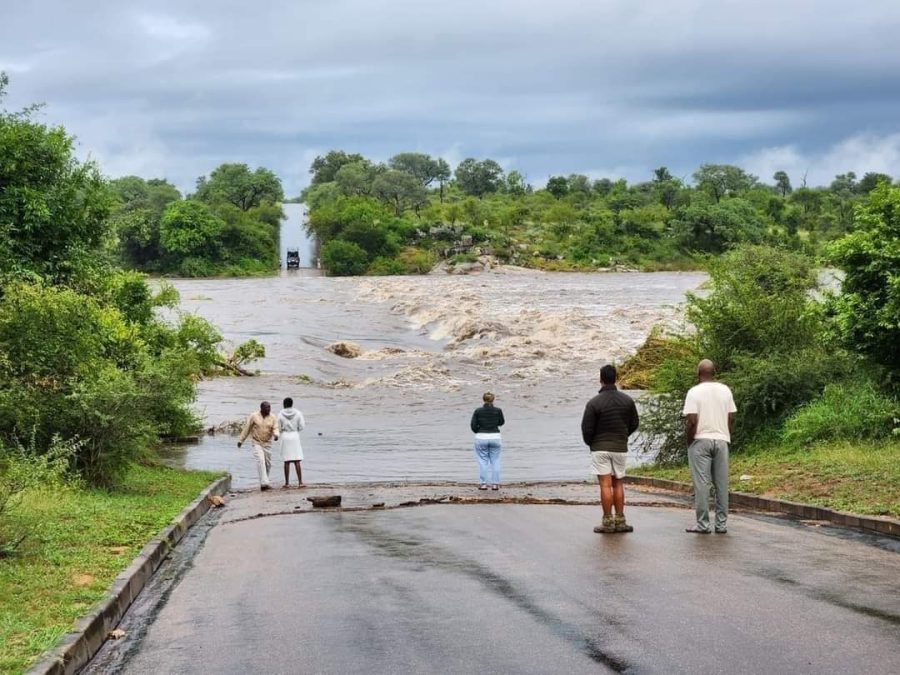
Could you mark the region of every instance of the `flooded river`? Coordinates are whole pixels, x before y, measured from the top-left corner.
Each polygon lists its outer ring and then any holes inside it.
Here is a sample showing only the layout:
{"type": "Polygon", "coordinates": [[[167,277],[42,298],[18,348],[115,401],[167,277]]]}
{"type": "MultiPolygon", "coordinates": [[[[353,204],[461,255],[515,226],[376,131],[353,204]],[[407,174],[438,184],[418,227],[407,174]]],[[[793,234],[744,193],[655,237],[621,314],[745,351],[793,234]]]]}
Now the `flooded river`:
{"type": "MultiPolygon", "coordinates": [[[[549,274],[511,269],[472,276],[326,278],[290,273],[263,279],[175,281],[184,309],[213,321],[233,344],[253,337],[266,346],[267,357],[255,365],[262,375],[252,378],[220,378],[201,383],[197,404],[207,427],[244,418],[266,398],[277,412],[282,398],[291,395],[306,417],[304,479],[310,482],[446,480],[474,480],[477,476],[468,421],[484,390],[492,390],[505,413],[503,475],[506,481],[586,478],[589,458],[580,438],[579,425],[585,401],[597,391],[599,367],[633,352],[656,322],[675,320],[685,292],[699,287],[705,276],[698,273],[549,274]],[[361,358],[340,358],[324,349],[335,341],[352,341],[364,349],[361,358]]],[[[235,487],[252,487],[256,477],[249,449],[238,450],[233,435],[206,436],[200,444],[167,450],[172,462],[189,467],[225,469],[233,474],[235,487]]],[[[280,485],[281,465],[276,453],[273,477],[280,485]]]]}

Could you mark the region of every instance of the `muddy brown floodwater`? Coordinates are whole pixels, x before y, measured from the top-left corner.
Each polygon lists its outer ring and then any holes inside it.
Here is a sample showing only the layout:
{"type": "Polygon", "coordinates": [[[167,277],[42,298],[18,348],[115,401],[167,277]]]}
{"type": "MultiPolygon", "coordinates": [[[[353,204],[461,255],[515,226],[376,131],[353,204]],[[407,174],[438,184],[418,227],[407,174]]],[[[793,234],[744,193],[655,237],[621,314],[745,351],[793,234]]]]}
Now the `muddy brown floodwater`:
{"type": "MultiPolygon", "coordinates": [[[[585,401],[596,392],[599,367],[632,353],[657,322],[677,322],[686,292],[697,288],[706,279],[702,273],[655,273],[557,274],[505,269],[473,276],[326,278],[290,273],[263,279],[175,281],[183,309],[213,321],[232,344],[255,337],[268,353],[257,365],[260,377],[214,379],[200,384],[197,406],[208,427],[243,418],[265,398],[279,411],[282,397],[292,396],[306,417],[304,477],[307,482],[473,480],[477,477],[468,422],[485,389],[493,391],[505,414],[503,480],[581,479],[587,477],[588,455],[580,439],[579,424],[585,401]],[[338,340],[353,341],[365,350],[360,358],[344,359],[324,349],[338,340]]],[[[238,450],[233,435],[206,436],[199,444],[166,449],[168,460],[183,467],[225,469],[233,474],[235,487],[252,487],[256,478],[248,449],[238,450]]],[[[276,449],[275,480],[280,482],[280,463],[276,449]]]]}

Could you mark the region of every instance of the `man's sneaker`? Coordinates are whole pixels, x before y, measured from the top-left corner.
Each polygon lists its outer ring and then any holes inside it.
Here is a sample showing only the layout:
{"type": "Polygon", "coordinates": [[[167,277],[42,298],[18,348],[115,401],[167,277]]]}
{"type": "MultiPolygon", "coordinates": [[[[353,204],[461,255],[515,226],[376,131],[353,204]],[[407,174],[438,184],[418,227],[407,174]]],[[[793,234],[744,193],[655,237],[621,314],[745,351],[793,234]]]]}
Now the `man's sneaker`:
{"type": "Polygon", "coordinates": [[[727,528],[716,528],[715,531],[715,533],[719,534],[723,534],[727,533],[727,528]]]}
{"type": "Polygon", "coordinates": [[[614,532],[620,533],[633,532],[633,527],[626,522],[626,518],[623,516],[616,516],[614,519],[614,532]]]}
{"type": "Polygon", "coordinates": [[[271,489],[271,486],[268,484],[264,484],[260,486],[261,491],[267,491],[271,489]]]}
{"type": "Polygon", "coordinates": [[[613,516],[604,516],[601,525],[594,527],[593,530],[596,533],[615,533],[616,531],[613,516]]]}

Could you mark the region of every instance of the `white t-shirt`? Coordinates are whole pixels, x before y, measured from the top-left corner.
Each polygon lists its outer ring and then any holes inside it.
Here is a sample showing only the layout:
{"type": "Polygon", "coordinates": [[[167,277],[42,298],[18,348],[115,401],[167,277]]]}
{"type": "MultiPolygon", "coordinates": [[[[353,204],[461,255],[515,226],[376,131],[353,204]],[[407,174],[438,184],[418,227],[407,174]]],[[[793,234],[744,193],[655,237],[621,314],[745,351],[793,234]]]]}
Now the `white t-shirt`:
{"type": "Polygon", "coordinates": [[[737,411],[731,390],[724,384],[717,382],[703,382],[689,389],[684,404],[683,415],[697,414],[698,420],[695,438],[721,440],[730,443],[730,432],[728,422],[729,414],[737,411]]]}

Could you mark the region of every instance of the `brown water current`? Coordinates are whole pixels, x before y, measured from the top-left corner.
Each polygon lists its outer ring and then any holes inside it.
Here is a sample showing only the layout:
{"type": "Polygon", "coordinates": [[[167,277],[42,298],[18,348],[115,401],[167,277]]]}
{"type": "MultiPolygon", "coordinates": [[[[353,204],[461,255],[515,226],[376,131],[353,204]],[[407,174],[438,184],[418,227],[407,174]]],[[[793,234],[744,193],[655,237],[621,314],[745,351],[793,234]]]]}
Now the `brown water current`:
{"type": "MultiPolygon", "coordinates": [[[[253,337],[267,347],[258,378],[218,378],[200,383],[197,405],[207,427],[243,418],[265,399],[280,411],[282,398],[291,395],[306,417],[304,476],[306,482],[476,480],[469,419],[485,390],[492,390],[505,414],[503,468],[504,481],[587,478],[589,456],[580,438],[579,425],[584,404],[597,390],[600,365],[621,360],[636,348],[655,324],[678,322],[685,293],[698,287],[706,277],[700,273],[551,274],[505,268],[475,276],[325,278],[293,273],[262,279],[176,281],[183,309],[211,320],[233,344],[253,337]],[[356,342],[364,352],[359,358],[346,360],[324,349],[339,340],[356,342]]],[[[255,484],[255,471],[248,449],[238,450],[235,437],[218,433],[195,445],[167,449],[169,460],[187,467],[228,469],[239,488],[255,484]]],[[[276,486],[281,480],[281,464],[276,443],[273,476],[276,486]]]]}

